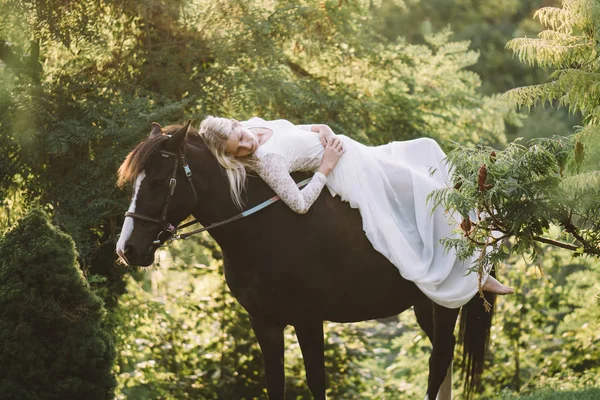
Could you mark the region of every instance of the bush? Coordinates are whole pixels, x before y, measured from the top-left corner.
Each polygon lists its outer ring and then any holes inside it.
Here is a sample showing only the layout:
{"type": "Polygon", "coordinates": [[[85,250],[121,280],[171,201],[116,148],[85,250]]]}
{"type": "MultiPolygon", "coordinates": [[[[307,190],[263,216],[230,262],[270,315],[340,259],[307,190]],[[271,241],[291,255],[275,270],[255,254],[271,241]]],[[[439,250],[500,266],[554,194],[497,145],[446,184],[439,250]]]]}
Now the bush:
{"type": "Polygon", "coordinates": [[[48,399],[113,399],[115,380],[110,371],[115,357],[114,346],[108,333],[102,326],[102,319],[105,312],[101,299],[92,292],[76,262],[75,247],[71,238],[50,224],[45,214],[39,210],[33,210],[0,240],[0,392],[3,399],[35,400],[48,399]]]}
{"type": "Polygon", "coordinates": [[[523,397],[514,397],[510,396],[505,398],[505,400],[595,400],[600,398],[600,389],[591,388],[586,390],[576,391],[553,392],[548,391],[530,395],[523,397]]]}

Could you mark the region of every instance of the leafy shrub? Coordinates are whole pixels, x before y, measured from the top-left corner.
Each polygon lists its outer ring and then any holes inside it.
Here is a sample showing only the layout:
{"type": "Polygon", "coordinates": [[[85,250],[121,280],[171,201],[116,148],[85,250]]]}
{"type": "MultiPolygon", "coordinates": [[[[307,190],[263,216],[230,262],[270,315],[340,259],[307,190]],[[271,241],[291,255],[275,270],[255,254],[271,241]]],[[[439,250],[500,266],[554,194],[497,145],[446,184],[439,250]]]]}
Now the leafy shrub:
{"type": "Polygon", "coordinates": [[[115,380],[110,372],[115,355],[113,344],[109,335],[102,327],[103,305],[101,299],[92,292],[76,262],[74,244],[71,238],[51,225],[42,211],[34,209],[0,240],[0,361],[0,391],[3,399],[35,400],[50,399],[68,399],[107,400],[113,398],[115,380]]]}

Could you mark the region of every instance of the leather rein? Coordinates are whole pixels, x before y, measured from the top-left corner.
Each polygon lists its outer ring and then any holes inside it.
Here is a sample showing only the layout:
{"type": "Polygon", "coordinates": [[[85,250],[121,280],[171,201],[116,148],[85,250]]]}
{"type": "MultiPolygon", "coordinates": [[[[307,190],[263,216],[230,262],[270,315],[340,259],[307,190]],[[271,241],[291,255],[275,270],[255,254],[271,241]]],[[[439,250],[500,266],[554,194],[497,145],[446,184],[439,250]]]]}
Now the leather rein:
{"type": "MultiPolygon", "coordinates": [[[[178,230],[191,226],[200,222],[196,219],[179,226],[174,226],[168,222],[167,217],[168,209],[176,188],[177,182],[176,177],[180,162],[194,196],[195,204],[198,205],[198,197],[192,181],[192,172],[187,162],[185,155],[182,151],[175,153],[164,150],[161,150],[161,155],[166,158],[174,157],[175,161],[173,171],[169,183],[169,191],[162,210],[161,218],[158,219],[134,212],[126,212],[124,217],[129,217],[140,220],[157,224],[162,228],[153,244],[161,246],[180,239],[186,239],[191,236],[235,221],[251,215],[280,200],[279,196],[275,196],[241,213],[222,221],[210,224],[209,226],[186,232],[177,234],[178,230]]],[[[309,178],[296,184],[300,188],[308,184],[312,178],[309,178]]]]}

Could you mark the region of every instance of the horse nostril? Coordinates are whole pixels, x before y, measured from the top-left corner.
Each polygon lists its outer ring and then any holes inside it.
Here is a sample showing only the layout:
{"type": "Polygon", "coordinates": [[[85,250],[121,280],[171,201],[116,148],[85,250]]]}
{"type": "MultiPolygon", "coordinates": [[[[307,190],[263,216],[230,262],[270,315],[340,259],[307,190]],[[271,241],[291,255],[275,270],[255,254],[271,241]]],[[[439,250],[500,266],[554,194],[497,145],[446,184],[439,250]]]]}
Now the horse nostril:
{"type": "Polygon", "coordinates": [[[125,245],[123,252],[123,254],[127,254],[131,249],[131,246],[129,245],[125,245]]]}

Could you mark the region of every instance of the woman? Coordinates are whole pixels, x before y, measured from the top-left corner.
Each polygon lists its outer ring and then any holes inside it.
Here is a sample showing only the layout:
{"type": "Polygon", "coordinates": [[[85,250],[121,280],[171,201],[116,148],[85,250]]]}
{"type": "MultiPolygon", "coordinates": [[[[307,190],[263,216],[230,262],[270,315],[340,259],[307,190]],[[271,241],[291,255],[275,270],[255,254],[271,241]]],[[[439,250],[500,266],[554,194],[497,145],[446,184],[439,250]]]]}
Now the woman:
{"type": "MultiPolygon", "coordinates": [[[[473,260],[460,261],[453,251],[446,251],[440,243],[441,238],[455,236],[453,223],[447,214],[439,208],[432,211],[427,204],[427,194],[444,187],[449,180],[448,166],[444,163],[445,154],[434,140],[425,138],[373,147],[366,146],[343,135],[335,135],[327,125],[295,125],[285,120],[266,121],[260,118],[253,118],[244,122],[210,116],[201,122],[199,132],[228,175],[233,201],[242,208],[241,193],[245,185],[246,167],[254,170],[292,210],[298,213],[306,213],[326,185],[332,196],[338,195],[361,213],[364,231],[374,247],[394,264],[405,279],[413,281],[429,298],[441,305],[450,308],[457,308],[468,302],[479,289],[478,274],[467,274],[473,260]],[[311,181],[303,190],[298,188],[289,173],[300,170],[316,172],[311,181]]],[[[482,280],[483,290],[499,294],[513,293],[513,289],[503,285],[486,273],[482,280]]]]}

